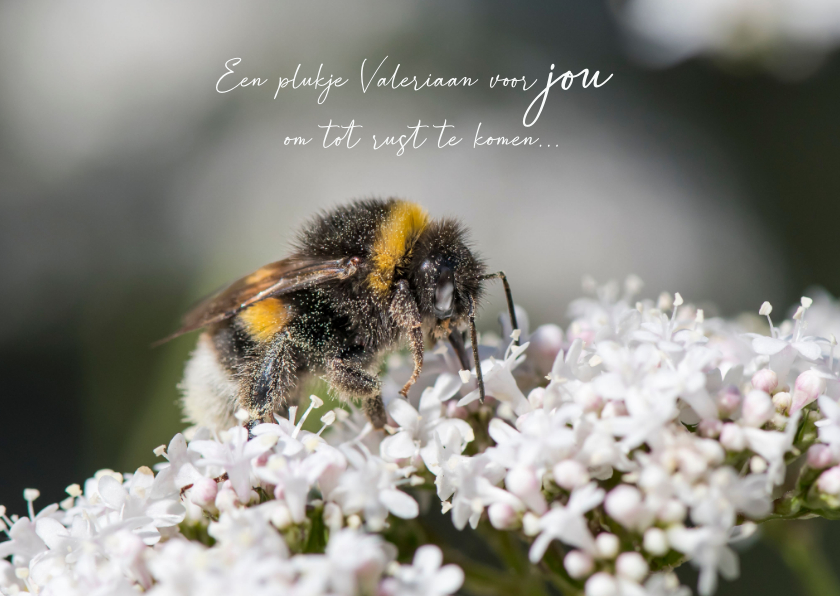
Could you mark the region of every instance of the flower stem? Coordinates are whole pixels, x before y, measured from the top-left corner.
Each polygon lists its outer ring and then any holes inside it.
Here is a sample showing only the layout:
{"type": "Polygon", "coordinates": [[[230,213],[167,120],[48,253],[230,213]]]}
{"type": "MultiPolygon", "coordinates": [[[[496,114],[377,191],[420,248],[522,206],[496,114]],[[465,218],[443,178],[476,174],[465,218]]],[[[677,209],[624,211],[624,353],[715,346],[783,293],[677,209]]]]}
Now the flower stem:
{"type": "Polygon", "coordinates": [[[805,523],[788,521],[783,524],[770,522],[764,525],[765,530],[764,534],[768,541],[776,547],[789,569],[794,573],[809,596],[840,596],[840,582],[832,570],[832,566],[826,559],[818,540],[819,536],[814,522],[805,523]]]}

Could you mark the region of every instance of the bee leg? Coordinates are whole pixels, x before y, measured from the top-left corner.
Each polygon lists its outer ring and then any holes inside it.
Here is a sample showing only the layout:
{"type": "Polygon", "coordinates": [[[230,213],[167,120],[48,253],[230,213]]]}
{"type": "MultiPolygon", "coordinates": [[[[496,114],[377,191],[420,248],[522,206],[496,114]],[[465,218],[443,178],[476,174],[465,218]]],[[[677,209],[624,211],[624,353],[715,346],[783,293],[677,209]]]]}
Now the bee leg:
{"type": "Polygon", "coordinates": [[[375,429],[381,429],[387,421],[387,416],[381,396],[381,384],[379,378],[367,372],[354,362],[336,357],[328,362],[326,368],[326,377],[332,389],[341,396],[346,395],[362,399],[362,408],[375,429]]]}
{"type": "Polygon", "coordinates": [[[265,422],[273,422],[274,411],[284,402],[286,397],[292,394],[297,382],[296,374],[296,367],[291,340],[287,332],[282,332],[277,335],[258,359],[254,360],[254,367],[250,383],[242,404],[250,414],[252,423],[258,420],[265,422]]]}
{"type": "Polygon", "coordinates": [[[407,280],[400,280],[396,285],[396,289],[389,308],[389,312],[392,318],[408,337],[409,348],[412,354],[414,362],[414,368],[411,376],[400,392],[406,398],[410,388],[416,381],[421,371],[423,363],[424,346],[422,330],[422,322],[417,304],[410,292],[407,280]]]}

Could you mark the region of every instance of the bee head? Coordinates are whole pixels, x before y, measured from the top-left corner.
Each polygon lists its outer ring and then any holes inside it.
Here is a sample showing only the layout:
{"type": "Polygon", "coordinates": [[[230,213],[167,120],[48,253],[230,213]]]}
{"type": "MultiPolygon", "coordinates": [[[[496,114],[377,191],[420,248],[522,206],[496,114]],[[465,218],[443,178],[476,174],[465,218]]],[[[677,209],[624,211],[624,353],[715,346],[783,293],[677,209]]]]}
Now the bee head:
{"type": "Polygon", "coordinates": [[[478,303],[482,288],[481,278],[485,270],[484,263],[471,251],[466,238],[466,231],[459,222],[449,219],[442,219],[431,222],[424,230],[413,247],[408,278],[422,317],[442,322],[452,319],[457,323],[465,318],[470,308],[470,298],[478,303]]]}

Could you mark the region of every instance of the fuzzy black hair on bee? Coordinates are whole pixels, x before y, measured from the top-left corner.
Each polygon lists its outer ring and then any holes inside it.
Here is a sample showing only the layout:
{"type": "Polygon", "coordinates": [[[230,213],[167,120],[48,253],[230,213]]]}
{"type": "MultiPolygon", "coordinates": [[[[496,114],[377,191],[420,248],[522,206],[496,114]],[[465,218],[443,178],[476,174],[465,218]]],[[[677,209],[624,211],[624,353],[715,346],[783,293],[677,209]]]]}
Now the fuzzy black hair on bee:
{"type": "MultiPolygon", "coordinates": [[[[358,398],[375,429],[384,426],[387,417],[381,397],[381,384],[375,372],[383,354],[405,342],[414,360],[414,373],[400,392],[405,396],[421,370],[425,341],[449,338],[464,368],[471,368],[464,346],[463,330],[470,329],[474,362],[477,358],[474,318],[486,278],[502,277],[513,317],[509,287],[503,273],[485,275],[485,265],[469,244],[465,227],[453,219],[433,219],[417,204],[397,199],[358,201],[318,214],[301,228],[291,256],[249,274],[206,300],[188,314],[176,335],[205,328],[187,367],[182,385],[184,411],[189,422],[218,429],[235,425],[235,412],[244,407],[253,423],[271,420],[279,409],[295,401],[303,379],[312,374],[324,378],[339,398],[358,398]]],[[[484,391],[480,367],[476,371],[482,399],[484,391]]]]}

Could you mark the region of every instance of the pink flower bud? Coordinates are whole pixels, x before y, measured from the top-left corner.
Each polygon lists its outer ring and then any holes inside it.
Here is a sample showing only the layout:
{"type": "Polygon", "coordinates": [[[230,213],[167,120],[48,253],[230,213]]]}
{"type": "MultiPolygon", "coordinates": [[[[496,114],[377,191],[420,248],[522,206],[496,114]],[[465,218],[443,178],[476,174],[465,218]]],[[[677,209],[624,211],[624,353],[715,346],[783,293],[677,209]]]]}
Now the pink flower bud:
{"type": "Polygon", "coordinates": [[[769,369],[763,369],[756,372],[753,376],[751,381],[754,388],[771,394],[778,386],[778,378],[776,373],[769,369]]]}
{"type": "Polygon", "coordinates": [[[546,503],[541,491],[541,483],[535,472],[532,468],[525,466],[519,466],[510,470],[507,474],[505,480],[505,484],[507,489],[522,500],[530,509],[539,514],[544,513],[547,509],[546,503]]]}
{"type": "Polygon", "coordinates": [[[722,446],[729,451],[738,452],[743,451],[746,447],[746,438],[742,429],[737,425],[733,423],[726,423],[722,428],[719,440],[722,446]]]}
{"type": "Polygon", "coordinates": [[[465,419],[469,416],[469,412],[466,408],[457,406],[459,399],[454,399],[447,401],[445,405],[446,409],[446,418],[454,418],[465,419]]]}
{"type": "Polygon", "coordinates": [[[722,421],[716,418],[708,418],[700,421],[698,428],[700,435],[707,438],[717,438],[720,434],[723,425],[722,421]]]}
{"type": "Polygon", "coordinates": [[[642,496],[640,491],[634,487],[627,485],[619,485],[608,494],[605,501],[605,508],[608,514],[626,528],[634,528],[642,515],[643,515],[642,496]]]}
{"type": "Polygon", "coordinates": [[[529,337],[529,344],[526,354],[529,360],[533,362],[539,374],[543,376],[551,371],[555,359],[557,355],[563,347],[563,332],[561,328],[554,324],[546,324],[537,328],[533,334],[529,337]]]}
{"type": "Polygon", "coordinates": [[[197,505],[204,507],[214,503],[217,495],[217,482],[211,478],[202,477],[194,482],[190,490],[190,499],[197,505]]]}
{"type": "Polygon", "coordinates": [[[516,511],[508,503],[495,502],[488,507],[488,515],[491,525],[498,530],[512,530],[519,526],[519,519],[516,511]]]}
{"type": "Polygon", "coordinates": [[[830,449],[827,445],[818,443],[811,446],[808,451],[807,456],[807,462],[809,466],[815,469],[823,469],[829,466],[833,463],[833,457],[830,449]]]}
{"type": "Polygon", "coordinates": [[[590,384],[583,384],[575,394],[574,399],[575,403],[581,407],[587,413],[599,411],[603,406],[603,400],[592,388],[590,384]]]}
{"type": "Polygon", "coordinates": [[[564,557],[564,566],[566,570],[573,579],[582,579],[588,576],[592,571],[594,567],[594,561],[590,555],[584,552],[577,550],[572,550],[564,557]]]}
{"type": "Polygon", "coordinates": [[[717,394],[717,405],[721,414],[725,416],[729,416],[735,412],[741,403],[742,398],[740,393],[735,387],[728,387],[717,394]]]}
{"type": "Polygon", "coordinates": [[[623,401],[609,401],[604,407],[601,414],[601,418],[610,418],[626,416],[628,413],[625,405],[623,401]]]}
{"type": "Polygon", "coordinates": [[[234,509],[239,501],[236,494],[233,489],[228,486],[229,481],[226,481],[222,488],[218,490],[215,501],[216,508],[222,511],[229,511],[234,509]]]}
{"type": "Polygon", "coordinates": [[[840,496],[840,466],[835,466],[823,472],[819,477],[817,481],[817,486],[820,491],[835,496],[840,496]]]}
{"type": "Polygon", "coordinates": [[[813,402],[825,391],[826,384],[825,379],[820,376],[816,371],[809,370],[800,374],[796,379],[794,389],[791,408],[791,414],[813,402]]]}
{"type": "Polygon", "coordinates": [[[557,485],[569,491],[583,486],[589,482],[590,478],[589,474],[585,466],[578,462],[573,460],[564,460],[554,466],[553,471],[554,479],[557,485]]]}
{"type": "Polygon", "coordinates": [[[546,393],[545,388],[537,387],[532,390],[529,394],[527,399],[529,403],[533,409],[539,409],[543,407],[545,394],[546,393]]]}
{"type": "Polygon", "coordinates": [[[760,427],[769,420],[776,411],[771,398],[766,392],[758,390],[753,390],[746,395],[742,407],[742,420],[747,426],[756,427],[760,427]]]}

